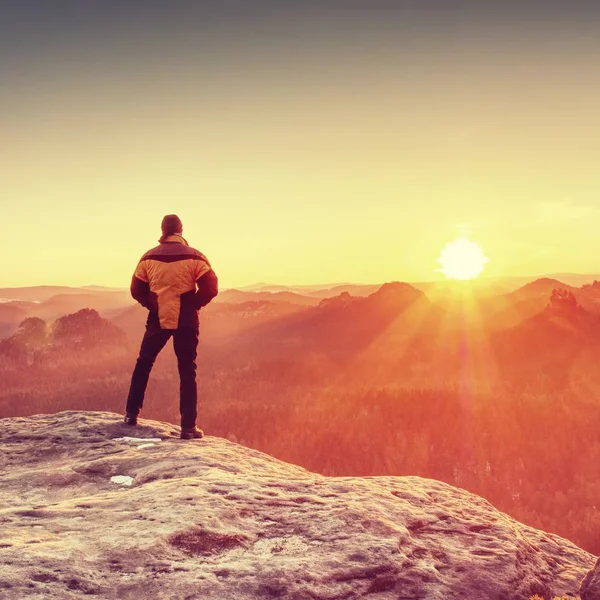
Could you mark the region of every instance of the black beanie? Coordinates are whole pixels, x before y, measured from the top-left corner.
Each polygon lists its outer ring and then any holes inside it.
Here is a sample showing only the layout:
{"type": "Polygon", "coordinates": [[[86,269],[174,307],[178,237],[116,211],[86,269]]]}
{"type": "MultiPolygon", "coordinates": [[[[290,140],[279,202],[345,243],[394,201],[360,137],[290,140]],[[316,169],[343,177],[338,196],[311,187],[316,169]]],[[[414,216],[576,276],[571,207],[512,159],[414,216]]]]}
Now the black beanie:
{"type": "Polygon", "coordinates": [[[161,226],[162,234],[166,236],[178,233],[181,234],[183,231],[183,227],[182,223],[180,219],[177,215],[171,214],[165,216],[162,221],[161,226]]]}

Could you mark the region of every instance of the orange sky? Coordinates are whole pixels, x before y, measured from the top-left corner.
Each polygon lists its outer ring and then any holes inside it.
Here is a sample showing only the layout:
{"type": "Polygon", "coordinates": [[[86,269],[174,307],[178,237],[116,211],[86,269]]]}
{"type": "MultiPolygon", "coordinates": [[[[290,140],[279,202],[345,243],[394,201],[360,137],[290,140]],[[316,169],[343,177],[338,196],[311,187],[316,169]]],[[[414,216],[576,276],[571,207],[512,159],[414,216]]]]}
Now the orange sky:
{"type": "Polygon", "coordinates": [[[597,114],[600,103],[600,42],[595,15],[484,13],[426,11],[312,12],[297,14],[213,15],[210,28],[198,11],[165,19],[156,11],[130,22],[115,13],[54,17],[24,13],[11,16],[9,50],[0,63],[3,74],[0,159],[3,234],[0,241],[3,263],[0,286],[47,284],[127,286],[137,259],[158,240],[161,216],[174,211],[182,217],[187,239],[210,258],[225,287],[261,282],[293,283],[419,281],[436,278],[437,258],[445,243],[465,233],[480,243],[489,259],[486,275],[530,275],[557,272],[600,272],[600,176],[600,121],[597,114]]]}

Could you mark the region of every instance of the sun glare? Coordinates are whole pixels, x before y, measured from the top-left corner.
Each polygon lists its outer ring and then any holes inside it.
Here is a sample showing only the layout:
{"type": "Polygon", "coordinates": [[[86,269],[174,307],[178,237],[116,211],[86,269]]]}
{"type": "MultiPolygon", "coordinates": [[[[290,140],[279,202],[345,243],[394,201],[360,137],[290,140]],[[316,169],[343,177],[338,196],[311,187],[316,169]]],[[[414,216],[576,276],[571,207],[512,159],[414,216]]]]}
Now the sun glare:
{"type": "Polygon", "coordinates": [[[446,277],[458,280],[467,280],[472,279],[480,275],[483,271],[486,264],[489,260],[484,254],[479,244],[471,241],[465,237],[460,237],[446,245],[437,261],[441,264],[440,270],[446,277]]]}

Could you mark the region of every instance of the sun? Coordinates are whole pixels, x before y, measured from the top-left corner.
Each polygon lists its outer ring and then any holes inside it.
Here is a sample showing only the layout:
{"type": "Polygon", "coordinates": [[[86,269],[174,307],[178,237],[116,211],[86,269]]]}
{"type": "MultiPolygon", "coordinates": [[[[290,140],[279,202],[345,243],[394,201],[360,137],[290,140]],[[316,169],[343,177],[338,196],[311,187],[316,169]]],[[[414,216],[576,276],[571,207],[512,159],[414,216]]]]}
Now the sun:
{"type": "Polygon", "coordinates": [[[475,242],[471,241],[465,237],[460,237],[446,245],[437,261],[441,264],[440,270],[446,277],[458,280],[467,280],[475,278],[483,272],[486,264],[489,260],[484,254],[482,248],[475,242]]]}

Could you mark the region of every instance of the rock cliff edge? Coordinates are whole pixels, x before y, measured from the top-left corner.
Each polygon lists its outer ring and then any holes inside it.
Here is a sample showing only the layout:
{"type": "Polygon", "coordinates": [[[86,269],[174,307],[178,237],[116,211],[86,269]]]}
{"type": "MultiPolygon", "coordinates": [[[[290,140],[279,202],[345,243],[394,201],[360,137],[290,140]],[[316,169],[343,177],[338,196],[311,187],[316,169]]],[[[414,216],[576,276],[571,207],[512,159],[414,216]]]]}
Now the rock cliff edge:
{"type": "Polygon", "coordinates": [[[526,600],[535,593],[548,599],[556,595],[575,594],[596,559],[564,539],[527,527],[495,509],[484,499],[440,482],[416,477],[325,477],[217,437],[185,442],[177,438],[177,429],[168,424],[142,419],[137,429],[121,424],[119,414],[69,411],[55,414],[0,420],[0,597],[8,599],[152,598],[185,600],[283,598],[293,600],[336,600],[362,598],[373,600],[526,600]]]}

